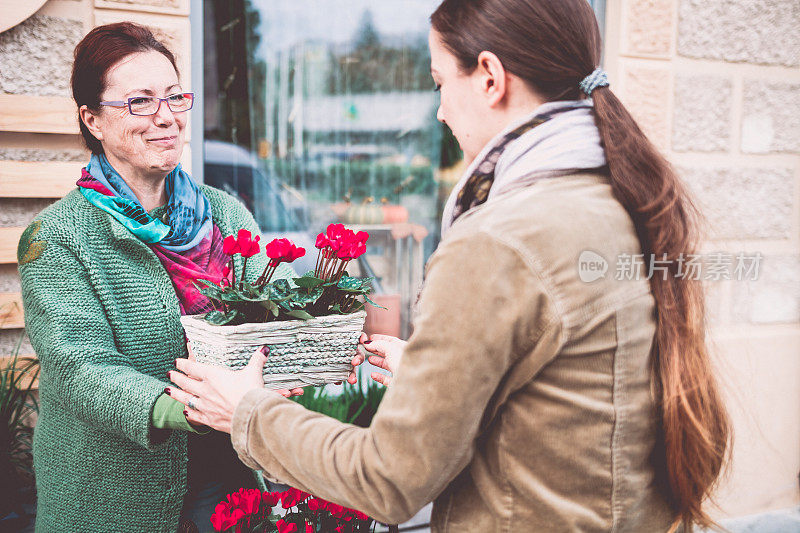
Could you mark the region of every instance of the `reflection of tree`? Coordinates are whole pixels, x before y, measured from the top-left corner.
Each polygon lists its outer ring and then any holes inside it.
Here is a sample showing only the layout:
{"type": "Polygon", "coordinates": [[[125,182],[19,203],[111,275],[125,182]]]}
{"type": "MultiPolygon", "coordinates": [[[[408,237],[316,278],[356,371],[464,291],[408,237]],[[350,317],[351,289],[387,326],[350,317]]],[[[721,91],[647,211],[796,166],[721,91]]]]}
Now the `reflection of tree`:
{"type": "Polygon", "coordinates": [[[355,39],[355,49],[375,47],[379,46],[380,37],[374,25],[372,13],[368,8],[363,13],[355,39]]]}
{"type": "Polygon", "coordinates": [[[328,76],[327,87],[328,94],[359,93],[424,90],[432,87],[429,71],[429,54],[426,40],[423,34],[411,38],[411,43],[402,38],[395,38],[393,44],[381,38],[374,25],[372,13],[367,9],[363,15],[350,47],[344,51],[330,50],[331,69],[328,76]]]}
{"type": "Polygon", "coordinates": [[[265,62],[255,55],[260,42],[258,31],[260,24],[260,13],[252,5],[250,0],[227,0],[207,2],[205,15],[210,18],[205,37],[206,59],[204,67],[215,71],[204,76],[206,98],[217,106],[215,120],[206,122],[205,138],[226,141],[252,149],[252,140],[263,136],[265,62]]]}

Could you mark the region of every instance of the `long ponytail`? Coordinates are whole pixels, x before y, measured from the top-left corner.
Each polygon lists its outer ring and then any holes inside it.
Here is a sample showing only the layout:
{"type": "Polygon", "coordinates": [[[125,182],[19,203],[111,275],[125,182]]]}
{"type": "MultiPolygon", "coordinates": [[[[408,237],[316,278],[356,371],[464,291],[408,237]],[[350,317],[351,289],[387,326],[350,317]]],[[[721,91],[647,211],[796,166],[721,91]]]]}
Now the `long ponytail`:
{"type": "MultiPolygon", "coordinates": [[[[596,121],[605,150],[613,194],[631,216],[646,261],[665,261],[669,274],[650,276],[650,287],[656,303],[657,324],[652,353],[652,389],[662,419],[663,460],[672,497],[678,516],[674,528],[682,523],[689,530],[693,524],[707,527],[715,524],[702,508],[718,480],[730,449],[731,431],[729,420],[714,377],[705,338],[704,296],[700,282],[679,274],[680,261],[698,250],[700,215],[680,179],[608,87],[599,87],[592,94],[596,121]]],[[[444,0],[431,17],[432,26],[465,73],[474,70],[481,50],[493,51],[507,70],[526,82],[539,95],[547,101],[581,99],[578,83],[599,65],[601,40],[595,15],[586,0],[444,0]]]]}
{"type": "Polygon", "coordinates": [[[682,260],[697,250],[699,214],[683,185],[669,164],[650,142],[622,104],[607,87],[599,87],[592,93],[597,124],[606,153],[614,195],[626,209],[633,220],[646,261],[658,260],[669,266],[667,274],[650,276],[650,287],[656,302],[657,326],[652,355],[653,388],[661,414],[666,469],[669,485],[682,522],[687,526],[695,523],[706,528],[714,524],[701,507],[720,475],[729,447],[731,431],[725,408],[715,380],[705,339],[704,297],[700,281],[680,275],[679,269],[682,260]]]}

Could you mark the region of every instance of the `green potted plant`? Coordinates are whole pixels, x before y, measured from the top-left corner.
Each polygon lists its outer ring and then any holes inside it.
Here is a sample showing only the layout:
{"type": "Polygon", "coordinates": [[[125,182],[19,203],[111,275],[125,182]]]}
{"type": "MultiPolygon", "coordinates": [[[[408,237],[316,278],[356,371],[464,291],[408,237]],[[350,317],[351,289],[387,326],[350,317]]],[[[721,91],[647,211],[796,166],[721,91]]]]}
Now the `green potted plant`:
{"type": "Polygon", "coordinates": [[[8,356],[0,369],[0,479],[4,480],[0,484],[0,529],[23,527],[29,520],[22,504],[31,503],[35,489],[31,452],[33,431],[30,425],[30,416],[38,412],[38,404],[35,393],[35,389],[39,371],[39,360],[19,357],[19,342],[12,355],[8,356]],[[17,518],[8,518],[15,514],[17,518]]]}
{"type": "Polygon", "coordinates": [[[315,269],[299,277],[271,281],[280,263],[291,263],[306,252],[287,239],[275,239],[264,248],[270,262],[257,280],[243,280],[247,259],[260,252],[258,237],[254,238],[244,229],[224,240],[224,252],[229,255],[241,254],[243,261],[241,275],[235,270],[232,259],[220,282],[198,280],[199,291],[213,301],[217,309],[203,315],[183,316],[181,320],[198,361],[238,368],[245,365],[255,350],[265,345],[270,347],[269,358],[264,370],[265,387],[282,389],[344,381],[352,370],[351,363],[366,316],[364,309],[366,302],[375,305],[367,296],[372,290],[372,278],[351,277],[346,269],[349,263],[364,253],[369,235],[364,232],[355,233],[340,224],[331,224],[316,240],[318,255],[315,269]]]}

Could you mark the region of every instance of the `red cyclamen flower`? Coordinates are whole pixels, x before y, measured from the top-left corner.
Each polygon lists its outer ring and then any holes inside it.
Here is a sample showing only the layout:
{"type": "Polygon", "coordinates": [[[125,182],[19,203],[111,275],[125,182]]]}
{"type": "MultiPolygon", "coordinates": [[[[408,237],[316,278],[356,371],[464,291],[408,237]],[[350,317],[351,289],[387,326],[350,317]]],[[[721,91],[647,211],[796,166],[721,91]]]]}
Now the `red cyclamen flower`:
{"type": "Polygon", "coordinates": [[[329,246],[330,245],[330,241],[324,233],[319,233],[316,239],[315,247],[319,249],[322,249],[329,246]]]}
{"type": "Polygon", "coordinates": [[[304,501],[311,497],[309,493],[299,490],[295,488],[290,488],[282,494],[282,505],[284,509],[288,509],[295,506],[299,503],[304,501]]]}
{"type": "Polygon", "coordinates": [[[352,241],[345,244],[338,250],[336,254],[338,258],[346,261],[357,258],[365,253],[366,249],[366,245],[364,243],[356,241],[352,241]]]}
{"type": "Polygon", "coordinates": [[[224,531],[234,526],[245,514],[240,508],[232,509],[229,507],[221,507],[222,503],[216,507],[215,513],[211,516],[210,520],[215,530],[219,532],[224,531]]]}
{"type": "Polygon", "coordinates": [[[240,229],[237,237],[229,236],[223,240],[223,252],[228,255],[233,255],[239,252],[243,257],[248,258],[256,254],[260,251],[260,246],[258,243],[260,236],[253,237],[249,230],[240,229]]]}
{"type": "Polygon", "coordinates": [[[297,524],[293,523],[288,523],[281,519],[276,522],[276,524],[279,533],[296,533],[298,530],[297,524]]]}
{"type": "Polygon", "coordinates": [[[261,499],[261,492],[257,489],[251,489],[245,491],[240,500],[240,507],[246,515],[256,514],[259,510],[261,499]]]}
{"type": "Polygon", "coordinates": [[[233,255],[240,252],[239,244],[237,240],[234,236],[227,236],[223,241],[223,252],[228,255],[233,255]]]}
{"type": "Polygon", "coordinates": [[[238,233],[238,241],[241,255],[247,258],[251,257],[260,251],[260,246],[258,243],[260,236],[256,236],[253,239],[251,234],[248,230],[240,229],[238,233]]]}
{"type": "Polygon", "coordinates": [[[359,242],[365,244],[369,238],[369,234],[368,233],[363,231],[360,231],[355,234],[354,238],[359,242]]]}
{"type": "Polygon", "coordinates": [[[308,501],[309,511],[316,512],[325,509],[328,503],[324,500],[318,498],[314,498],[308,501]]]}
{"type": "Polygon", "coordinates": [[[305,255],[305,249],[301,247],[297,247],[293,242],[288,239],[275,239],[265,246],[266,255],[271,259],[270,266],[275,267],[282,262],[286,262],[290,263],[299,258],[305,255]]]}
{"type": "Polygon", "coordinates": [[[336,240],[340,238],[342,234],[346,231],[343,224],[330,224],[326,230],[326,234],[329,240],[336,240]]]}
{"type": "Polygon", "coordinates": [[[263,494],[263,501],[270,507],[275,507],[281,500],[281,492],[266,492],[266,490],[263,494]]]}
{"type": "Polygon", "coordinates": [[[340,519],[344,514],[346,510],[343,506],[329,502],[327,506],[327,510],[334,516],[340,519]]]}

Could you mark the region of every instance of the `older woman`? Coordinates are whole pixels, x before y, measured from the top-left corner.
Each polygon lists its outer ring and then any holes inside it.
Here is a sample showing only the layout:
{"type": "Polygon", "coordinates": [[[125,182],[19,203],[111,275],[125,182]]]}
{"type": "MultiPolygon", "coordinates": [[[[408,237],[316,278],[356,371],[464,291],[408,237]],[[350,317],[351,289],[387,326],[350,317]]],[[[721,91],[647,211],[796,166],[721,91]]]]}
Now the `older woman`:
{"type": "MultiPolygon", "coordinates": [[[[187,422],[183,406],[164,393],[167,374],[176,359],[187,356],[180,315],[208,311],[211,303],[192,286],[196,278],[219,281],[227,259],[222,250],[222,238],[243,229],[259,233],[253,218],[237,200],[219,190],[195,184],[179,163],[193,94],[182,89],[173,55],[145,28],[128,22],[94,28],[77,46],[72,77],[73,96],[79,108],[80,131],[93,156],[77,182],[78,188],[39,214],[19,242],[19,261],[27,332],[41,362],[40,413],[34,436],[34,460],[38,490],[37,531],[176,531],[182,515],[206,529],[214,506],[228,491],[256,483],[256,478],[237,461],[227,437],[217,432],[201,435],[187,422]]],[[[247,264],[247,276],[256,277],[265,267],[266,256],[254,256],[247,264]]],[[[277,275],[292,275],[288,268],[277,275]]]]}
{"type": "Polygon", "coordinates": [[[405,520],[431,499],[435,501],[431,526],[436,532],[605,531],[665,532],[678,525],[710,524],[702,506],[721,470],[728,439],[728,421],[712,374],[704,338],[702,293],[697,282],[681,274],[679,258],[696,250],[695,210],[680,181],[610,89],[600,63],[600,33],[587,0],[445,0],[433,14],[430,38],[432,77],[442,95],[437,117],[452,129],[470,165],[445,206],[442,242],[429,262],[414,333],[407,345],[380,339],[366,345],[401,362],[370,428],[357,428],[323,417],[258,386],[258,367],[237,373],[179,360],[173,397],[200,405],[188,418],[230,432],[241,460],[293,486],[390,522],[405,520]],[[640,258],[645,263],[622,276],[579,270],[583,263],[640,258]]]}

